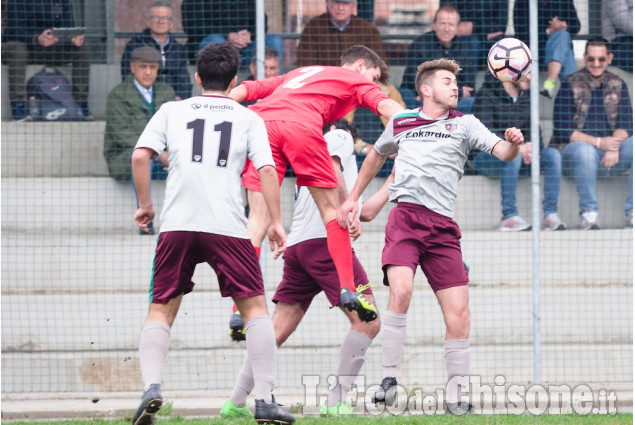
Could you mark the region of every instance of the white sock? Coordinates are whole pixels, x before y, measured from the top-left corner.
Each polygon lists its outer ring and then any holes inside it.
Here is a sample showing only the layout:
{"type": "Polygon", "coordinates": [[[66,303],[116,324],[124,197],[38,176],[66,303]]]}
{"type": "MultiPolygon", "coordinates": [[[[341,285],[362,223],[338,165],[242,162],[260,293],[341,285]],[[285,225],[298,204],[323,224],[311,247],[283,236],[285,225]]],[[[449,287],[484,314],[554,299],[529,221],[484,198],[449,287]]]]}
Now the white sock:
{"type": "Polygon", "coordinates": [[[327,403],[328,408],[334,406],[341,401],[344,394],[349,392],[365,361],[365,355],[372,340],[365,335],[351,329],[346,336],[341,346],[340,361],[337,373],[338,382],[329,393],[327,403]]]}
{"type": "Polygon", "coordinates": [[[145,391],[153,384],[160,384],[161,381],[162,371],[169,347],[170,341],[170,328],[167,324],[160,322],[151,322],[145,324],[142,330],[139,347],[139,357],[142,376],[145,391]]]}
{"type": "Polygon", "coordinates": [[[245,360],[236,380],[234,388],[230,397],[230,401],[237,407],[242,407],[246,405],[247,396],[250,394],[254,387],[253,369],[248,355],[245,360]]]}
{"type": "Polygon", "coordinates": [[[277,352],[275,340],[275,332],[270,317],[262,315],[254,318],[245,324],[248,357],[253,369],[254,391],[256,399],[261,399],[268,403],[272,403],[272,393],[277,372],[277,352]]]}
{"type": "Polygon", "coordinates": [[[407,315],[394,313],[386,310],[382,319],[382,330],[383,334],[382,347],[383,377],[397,377],[397,366],[402,354],[406,335],[406,321],[407,315]]]}
{"type": "Polygon", "coordinates": [[[444,356],[448,377],[448,381],[455,376],[460,377],[448,383],[446,401],[450,403],[456,403],[460,402],[459,395],[463,392],[467,393],[469,389],[469,364],[470,360],[469,345],[469,339],[453,339],[444,341],[444,356]]]}

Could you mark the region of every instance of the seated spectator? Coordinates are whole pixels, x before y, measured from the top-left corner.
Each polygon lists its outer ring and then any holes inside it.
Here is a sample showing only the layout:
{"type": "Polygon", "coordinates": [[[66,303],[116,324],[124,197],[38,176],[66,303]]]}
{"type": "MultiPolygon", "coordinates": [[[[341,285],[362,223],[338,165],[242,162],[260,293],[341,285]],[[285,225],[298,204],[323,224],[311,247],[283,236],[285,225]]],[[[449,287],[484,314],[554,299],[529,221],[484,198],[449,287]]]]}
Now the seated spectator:
{"type": "Polygon", "coordinates": [[[595,190],[597,177],[611,177],[630,172],[630,184],[624,208],[626,227],[632,227],[633,217],[633,140],[632,136],[633,116],[631,101],[626,83],[618,76],[606,70],[613,58],[608,41],[601,37],[593,37],[587,42],[584,55],[585,67],[571,75],[562,83],[554,104],[554,138],[552,142],[562,148],[563,173],[574,178],[579,198],[579,210],[582,228],[586,230],[599,229],[598,215],[599,210],[595,190]]]}
{"type": "Polygon", "coordinates": [[[89,78],[89,54],[84,35],[77,36],[67,41],[59,39],[52,34],[52,28],[61,27],[75,27],[72,0],[61,0],[54,2],[43,2],[39,0],[8,0],[6,7],[6,25],[3,25],[2,42],[2,62],[8,65],[9,83],[9,96],[14,120],[30,120],[26,102],[26,64],[42,64],[54,66],[72,65],[72,84],[73,96],[81,108],[84,118],[88,120],[92,119],[88,104],[89,78]]]}
{"type": "MultiPolygon", "coordinates": [[[[500,231],[516,231],[531,230],[531,225],[520,216],[516,204],[516,189],[519,176],[529,176],[531,172],[531,162],[535,158],[532,154],[532,143],[527,139],[531,136],[530,105],[529,89],[531,75],[517,82],[500,82],[490,75],[476,94],[472,112],[485,126],[498,135],[503,135],[507,128],[515,127],[521,130],[526,140],[520,147],[520,154],[510,162],[505,162],[488,153],[479,151],[474,158],[474,165],[478,174],[491,178],[501,178],[501,193],[502,217],[499,226],[500,231]]],[[[556,148],[544,147],[541,142],[541,148],[538,156],[540,167],[545,173],[543,207],[545,228],[549,230],[566,230],[566,224],[560,220],[557,212],[560,183],[562,173],[561,154],[556,148]]]]}
{"type": "Polygon", "coordinates": [[[161,55],[160,67],[157,81],[170,85],[174,90],[179,100],[191,97],[192,86],[187,65],[187,56],[185,46],[175,40],[170,32],[174,26],[173,17],[173,10],[171,4],[166,1],[156,1],[150,5],[146,27],[142,32],[135,34],[126,46],[121,61],[121,70],[122,80],[126,79],[130,71],[130,58],[132,51],[141,46],[150,46],[156,49],[161,55]]]}
{"type": "Polygon", "coordinates": [[[604,0],[602,3],[602,35],[611,42],[611,49],[614,55],[612,65],[629,72],[633,72],[633,5],[632,0],[604,0]]]}
{"type": "Polygon", "coordinates": [[[458,36],[473,36],[480,46],[480,52],[478,56],[482,58],[486,58],[490,48],[497,41],[503,38],[507,27],[509,3],[508,0],[456,0],[452,2],[460,14],[461,19],[457,33],[458,36]]]}
{"type": "MultiPolygon", "coordinates": [[[[175,100],[175,92],[169,85],[156,81],[162,56],[155,48],[148,46],[141,46],[132,51],[130,57],[130,72],[124,81],[116,86],[109,94],[107,98],[106,123],[103,154],[108,165],[110,176],[118,181],[126,181],[131,180],[131,155],[137,142],[147,123],[154,114],[164,103],[175,100]]],[[[167,151],[161,157],[151,162],[152,179],[164,179],[168,176],[164,169],[167,165],[167,151]]]]}
{"type": "MultiPolygon", "coordinates": [[[[560,0],[556,1],[542,1],[538,3],[538,33],[539,57],[544,59],[540,69],[543,70],[546,66],[547,78],[543,84],[542,95],[551,98],[555,95],[555,80],[559,78],[561,82],[573,73],[577,71],[571,38],[571,34],[578,34],[581,27],[573,0],[560,0]]],[[[516,0],[514,7],[514,25],[516,37],[529,45],[529,0],[516,0]]]]}
{"type": "MultiPolygon", "coordinates": [[[[249,65],[255,49],[256,25],[256,5],[255,0],[238,0],[234,1],[218,0],[214,1],[204,0],[184,0],[181,7],[183,26],[188,36],[187,44],[190,61],[195,62],[196,52],[211,43],[229,41],[238,49],[241,56],[241,66],[245,67],[249,65]]],[[[265,46],[270,47],[278,51],[279,59],[282,64],[284,54],[283,41],[279,34],[265,34],[265,46]]],[[[267,18],[265,14],[265,33],[267,25],[267,18]]]]}
{"type": "Polygon", "coordinates": [[[356,0],[326,0],[326,12],[311,19],[306,25],[301,33],[296,62],[298,66],[322,65],[333,66],[340,66],[340,53],[355,45],[363,45],[373,50],[384,60],[386,59],[385,47],[378,29],[371,23],[353,14],[357,3],[356,0]]]}
{"type": "MultiPolygon", "coordinates": [[[[270,78],[276,76],[280,74],[280,60],[277,50],[267,47],[265,48],[264,69],[264,78],[270,78]]],[[[257,55],[255,50],[249,65],[250,76],[245,80],[257,80],[257,64],[258,60],[257,55]]]]}
{"type": "Polygon", "coordinates": [[[407,108],[414,108],[420,106],[419,98],[416,98],[416,89],[414,84],[417,68],[423,62],[440,58],[452,59],[459,63],[462,70],[457,76],[459,88],[459,101],[456,109],[464,113],[469,113],[474,100],[472,96],[475,88],[479,48],[474,43],[473,39],[458,36],[457,33],[461,17],[456,8],[450,4],[444,4],[436,11],[433,23],[433,30],[418,37],[413,41],[408,51],[406,59],[406,68],[404,73],[400,90],[407,108]]]}

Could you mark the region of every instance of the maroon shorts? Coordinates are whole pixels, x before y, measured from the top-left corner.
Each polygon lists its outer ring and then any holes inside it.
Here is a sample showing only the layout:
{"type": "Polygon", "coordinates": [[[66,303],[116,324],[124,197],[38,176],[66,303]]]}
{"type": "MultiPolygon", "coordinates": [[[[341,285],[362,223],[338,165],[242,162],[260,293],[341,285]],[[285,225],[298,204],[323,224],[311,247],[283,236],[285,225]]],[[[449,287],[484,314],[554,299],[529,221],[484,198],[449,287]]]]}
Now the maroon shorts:
{"type": "MultiPolygon", "coordinates": [[[[326,238],[308,240],[288,247],[283,255],[284,263],[283,276],[272,301],[293,304],[300,302],[302,309],[306,312],[315,296],[323,291],[333,307],[337,306],[340,302],[340,283],[336,269],[328,250],[326,238]]],[[[353,268],[355,285],[362,293],[371,295],[372,291],[365,271],[353,251],[353,268]]]]}
{"type": "Polygon", "coordinates": [[[218,278],[221,295],[225,297],[245,298],[264,294],[264,285],[258,260],[254,249],[249,239],[244,239],[202,232],[180,231],[160,232],[155,254],[150,292],[150,303],[165,304],[171,299],[183,294],[187,294],[193,290],[194,284],[191,279],[197,264],[207,262],[214,270],[218,278]]]}
{"type": "Polygon", "coordinates": [[[384,273],[384,284],[389,285],[386,270],[389,265],[410,267],[414,274],[419,264],[434,292],[456,286],[467,285],[469,280],[462,258],[460,242],[461,234],[458,226],[453,219],[439,214],[423,206],[411,203],[401,202],[390,212],[385,232],[385,245],[382,255],[382,266],[384,273]]]}
{"type": "MultiPolygon", "coordinates": [[[[280,184],[286,172],[287,162],[290,163],[297,178],[296,181],[299,186],[306,186],[332,188],[339,186],[327,144],[323,136],[321,128],[313,129],[296,122],[282,121],[265,121],[268,137],[280,184]]],[[[247,161],[246,167],[243,171],[243,186],[248,189],[261,192],[260,181],[258,172],[251,162],[247,161]]]]}

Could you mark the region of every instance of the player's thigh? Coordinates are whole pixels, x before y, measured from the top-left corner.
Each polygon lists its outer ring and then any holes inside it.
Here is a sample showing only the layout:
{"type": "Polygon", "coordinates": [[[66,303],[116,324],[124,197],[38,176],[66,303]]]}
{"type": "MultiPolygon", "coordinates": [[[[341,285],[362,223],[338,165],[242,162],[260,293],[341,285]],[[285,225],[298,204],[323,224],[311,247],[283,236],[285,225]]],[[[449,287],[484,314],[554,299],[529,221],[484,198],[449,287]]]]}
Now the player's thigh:
{"type": "Polygon", "coordinates": [[[332,188],[336,188],[338,184],[337,178],[330,154],[327,145],[320,128],[310,128],[298,123],[285,122],[285,135],[282,149],[284,156],[290,163],[297,177],[297,184],[301,186],[306,186],[332,188]]]}
{"type": "Polygon", "coordinates": [[[172,299],[193,291],[194,283],[191,279],[196,265],[200,260],[197,248],[197,232],[175,231],[161,232],[158,238],[153,265],[153,273],[150,288],[150,303],[166,304],[172,299]]]}
{"type": "Polygon", "coordinates": [[[256,317],[265,315],[268,316],[268,312],[264,295],[258,295],[245,298],[233,298],[236,305],[242,316],[244,323],[247,323],[251,320],[256,317]]]}
{"type": "Polygon", "coordinates": [[[394,313],[405,314],[408,310],[412,296],[414,280],[414,273],[413,269],[407,266],[402,266],[390,265],[385,267],[385,275],[389,283],[390,291],[388,310],[394,313]]]}
{"type": "Polygon", "coordinates": [[[291,305],[299,302],[302,310],[306,312],[311,304],[314,297],[321,292],[321,289],[309,273],[303,266],[304,258],[311,255],[304,248],[306,241],[288,247],[283,256],[284,265],[283,270],[282,279],[277,288],[272,300],[277,303],[283,303],[291,305]]]}
{"type": "Polygon", "coordinates": [[[222,297],[231,297],[235,299],[240,299],[264,295],[264,285],[261,271],[257,256],[250,240],[236,237],[201,232],[198,247],[201,262],[206,262],[213,268],[217,276],[222,297]]]}

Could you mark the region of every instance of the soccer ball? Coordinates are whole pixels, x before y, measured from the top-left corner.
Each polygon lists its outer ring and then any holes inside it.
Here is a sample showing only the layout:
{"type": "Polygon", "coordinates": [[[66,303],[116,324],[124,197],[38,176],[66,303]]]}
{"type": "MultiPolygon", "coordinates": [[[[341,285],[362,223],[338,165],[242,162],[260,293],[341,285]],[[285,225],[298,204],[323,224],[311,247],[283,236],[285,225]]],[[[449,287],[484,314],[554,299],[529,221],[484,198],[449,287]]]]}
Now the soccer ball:
{"type": "Polygon", "coordinates": [[[532,57],[529,49],[526,44],[519,40],[514,38],[504,38],[493,45],[488,54],[487,62],[490,72],[499,80],[505,82],[517,81],[523,78],[530,72],[531,68],[532,57]]]}

